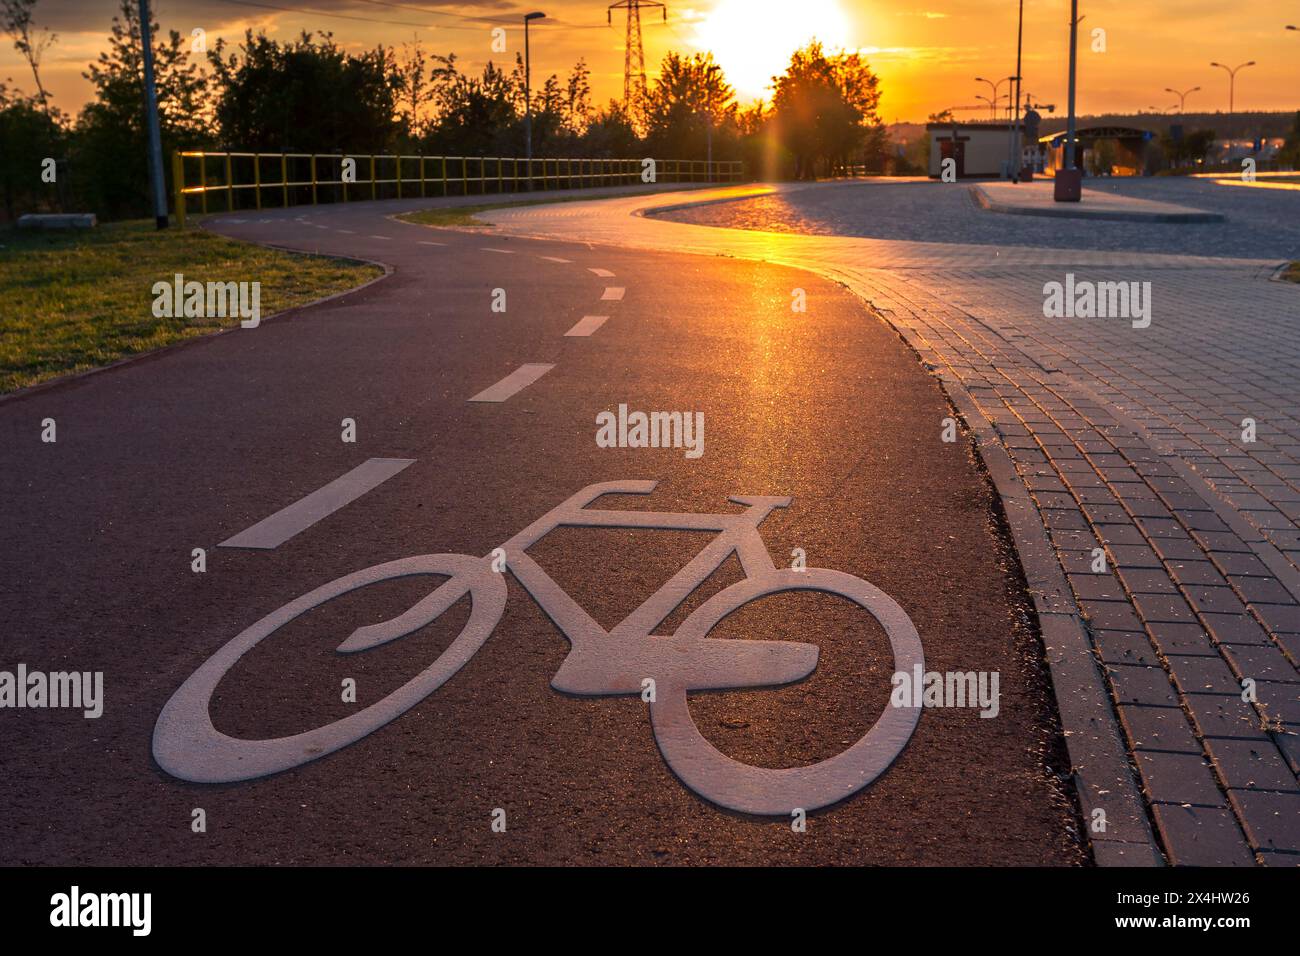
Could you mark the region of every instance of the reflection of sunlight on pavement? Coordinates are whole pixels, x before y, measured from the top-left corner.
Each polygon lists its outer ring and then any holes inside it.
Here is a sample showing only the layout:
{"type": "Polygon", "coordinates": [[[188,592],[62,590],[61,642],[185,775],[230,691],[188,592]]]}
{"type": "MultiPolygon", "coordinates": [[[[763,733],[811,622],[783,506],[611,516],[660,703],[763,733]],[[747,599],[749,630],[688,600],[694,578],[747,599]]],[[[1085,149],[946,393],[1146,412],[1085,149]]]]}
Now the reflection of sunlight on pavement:
{"type": "MultiPolygon", "coordinates": [[[[736,199],[781,200],[796,193],[810,195],[822,190],[838,204],[846,201],[842,183],[777,183],[638,195],[520,209],[500,208],[478,214],[505,235],[751,259],[812,269],[837,279],[843,269],[1005,268],[1018,265],[1046,266],[1139,265],[1174,268],[1231,267],[1246,269],[1279,263],[1284,257],[1258,259],[1175,253],[1147,253],[1109,249],[1054,248],[1042,245],[954,241],[950,231],[940,233],[946,241],[931,239],[885,239],[851,235],[809,234],[731,228],[677,221],[659,214],[689,206],[721,204],[736,199]]],[[[937,186],[914,185],[882,187],[888,190],[942,188],[937,186]]],[[[1009,217],[987,214],[994,220],[1034,217],[1009,217]]]]}
{"type": "Polygon", "coordinates": [[[1293,179],[1279,180],[1269,180],[1257,179],[1253,181],[1246,181],[1239,179],[1215,179],[1211,181],[1216,185],[1235,186],[1241,186],[1255,188],[1270,189],[1293,190],[1300,191],[1300,175],[1293,179]]]}
{"type": "MultiPolygon", "coordinates": [[[[787,479],[799,456],[792,452],[790,442],[801,432],[794,419],[808,413],[801,392],[813,376],[803,364],[807,356],[791,354],[791,340],[798,335],[797,323],[807,320],[807,314],[792,309],[795,285],[801,281],[796,277],[775,276],[764,271],[755,273],[748,300],[735,303],[734,321],[743,325],[743,336],[740,340],[746,348],[734,366],[742,378],[736,386],[746,397],[737,407],[746,409],[753,421],[742,430],[754,437],[736,449],[742,472],[764,475],[774,489],[787,479]]],[[[779,243],[782,237],[771,237],[779,243]]]]}
{"type": "Polygon", "coordinates": [[[780,260],[791,252],[795,242],[789,237],[793,234],[787,234],[772,232],[757,232],[759,252],[764,252],[768,254],[762,256],[765,260],[774,261],[780,260]]]}
{"type": "MultiPolygon", "coordinates": [[[[771,185],[754,183],[732,186],[725,186],[714,189],[695,190],[689,193],[679,194],[684,197],[682,204],[687,205],[695,205],[699,203],[706,203],[741,200],[770,194],[775,191],[771,185]]],[[[637,199],[645,198],[644,196],[633,197],[637,199]]]]}

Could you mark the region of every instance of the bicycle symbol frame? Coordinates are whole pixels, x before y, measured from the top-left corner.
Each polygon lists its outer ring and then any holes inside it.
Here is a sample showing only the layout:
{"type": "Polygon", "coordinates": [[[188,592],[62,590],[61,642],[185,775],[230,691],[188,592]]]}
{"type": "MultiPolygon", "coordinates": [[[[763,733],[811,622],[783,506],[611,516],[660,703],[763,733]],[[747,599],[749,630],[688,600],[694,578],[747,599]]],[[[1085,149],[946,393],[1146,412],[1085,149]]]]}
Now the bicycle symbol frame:
{"type": "MultiPolygon", "coordinates": [[[[846,596],[882,624],[894,654],[894,672],[925,671],[922,644],[910,619],[893,598],[861,579],[835,570],[776,568],[757,528],[774,509],[790,507],[790,497],[730,496],[730,502],[747,506],[743,512],[718,514],[607,510],[587,507],[604,495],[649,495],[656,481],[612,481],[587,486],[503,544],[508,568],[572,644],[550,686],[577,695],[641,695],[646,678],[654,681],[654,699],[648,704],[654,736],[664,760],[686,786],[711,802],[736,811],[760,815],[788,815],[796,809],[810,811],[841,801],[874,781],[904,749],[919,719],[921,706],[888,706],[865,735],[843,752],[813,765],[779,769],[752,767],[726,756],[703,737],[691,716],[686,696],[691,691],[779,686],[803,679],[817,667],[817,645],[787,641],[708,639],[709,632],[728,615],[760,597],[797,589],[846,596]],[[713,531],[718,535],[663,586],[610,631],[603,629],[525,551],[561,526],[713,531]],[[747,577],[720,591],[692,612],[671,636],[654,636],[653,631],[734,552],[747,577]]],[[[298,767],[358,741],[405,713],[447,681],[483,646],[501,619],[507,599],[506,574],[492,569],[493,555],[425,554],[380,564],[340,577],[271,612],[222,646],[183,683],[163,708],[155,726],[152,751],[159,765],[170,775],[192,782],[223,783],[255,779],[298,767]],[[325,602],[370,584],[412,575],[441,575],[449,578],[406,611],[387,621],[357,628],[336,648],[339,653],[360,653],[420,630],[469,593],[472,603],[469,619],[456,639],[426,669],[382,699],[330,724],[286,737],[252,740],[229,737],[214,728],[208,709],[213,692],[237,661],[279,628],[325,602]]]]}

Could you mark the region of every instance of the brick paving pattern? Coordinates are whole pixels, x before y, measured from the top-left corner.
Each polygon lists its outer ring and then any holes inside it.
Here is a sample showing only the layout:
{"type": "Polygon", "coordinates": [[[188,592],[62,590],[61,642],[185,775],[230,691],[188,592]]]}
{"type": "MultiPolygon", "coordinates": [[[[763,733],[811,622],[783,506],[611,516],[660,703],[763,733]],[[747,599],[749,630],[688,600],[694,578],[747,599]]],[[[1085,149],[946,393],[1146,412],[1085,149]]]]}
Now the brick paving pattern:
{"type": "Polygon", "coordinates": [[[1300,424],[1286,412],[1300,380],[1300,352],[1280,328],[1286,315],[1300,319],[1300,291],[1255,278],[1253,270],[1199,270],[1193,274],[1134,272],[1133,278],[1153,280],[1158,317],[1147,330],[1116,320],[1052,320],[1041,317],[1042,284],[1060,276],[1039,269],[988,277],[969,273],[863,274],[871,299],[941,374],[959,380],[994,427],[1037,507],[1091,636],[1168,860],[1185,864],[1300,863],[1300,736],[1300,605],[1297,601],[1296,512],[1300,424]],[[1240,304],[1246,298],[1258,302],[1249,335],[1242,335],[1240,304]],[[1256,443],[1240,441],[1242,417],[1257,419],[1256,443]],[[1243,681],[1254,681],[1255,702],[1243,702],[1243,681]]]}

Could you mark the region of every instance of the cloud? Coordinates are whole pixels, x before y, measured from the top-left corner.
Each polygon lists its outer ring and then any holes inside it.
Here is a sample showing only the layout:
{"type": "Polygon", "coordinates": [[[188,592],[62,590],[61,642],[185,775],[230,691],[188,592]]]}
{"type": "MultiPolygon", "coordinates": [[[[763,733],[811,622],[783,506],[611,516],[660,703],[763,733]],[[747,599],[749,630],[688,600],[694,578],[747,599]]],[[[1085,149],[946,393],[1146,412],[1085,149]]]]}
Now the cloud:
{"type": "MultiPolygon", "coordinates": [[[[326,13],[337,13],[374,20],[426,23],[430,26],[452,25],[456,20],[437,14],[438,9],[457,16],[511,19],[516,5],[512,0],[481,0],[472,4],[461,0],[391,0],[392,6],[361,0],[250,0],[250,3],[264,3],[268,6],[293,7],[326,13]],[[428,8],[425,13],[412,7],[428,8]]],[[[248,20],[260,8],[222,0],[153,0],[150,8],[164,30],[200,26],[210,31],[223,30],[248,20]]],[[[38,25],[59,32],[109,32],[113,16],[120,12],[120,3],[113,0],[39,0],[33,17],[38,25]]],[[[304,17],[311,15],[265,10],[268,15],[304,17]]],[[[341,26],[349,21],[322,17],[322,27],[331,22],[341,26]]],[[[360,28],[362,21],[353,21],[360,28]]]]}

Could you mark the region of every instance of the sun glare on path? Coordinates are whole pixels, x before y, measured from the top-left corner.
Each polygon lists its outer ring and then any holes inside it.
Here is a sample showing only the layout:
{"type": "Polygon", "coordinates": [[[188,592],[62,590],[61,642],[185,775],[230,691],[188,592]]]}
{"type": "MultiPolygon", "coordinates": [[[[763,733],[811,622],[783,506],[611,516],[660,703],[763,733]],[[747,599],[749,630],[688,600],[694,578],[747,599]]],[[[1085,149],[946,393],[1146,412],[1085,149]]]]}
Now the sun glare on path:
{"type": "Polygon", "coordinates": [[[850,24],[837,0],[801,0],[796,5],[780,0],[720,0],[697,26],[695,41],[702,50],[711,51],[741,98],[767,98],[772,77],[783,72],[794,50],[815,38],[831,49],[848,45],[850,24]]]}

